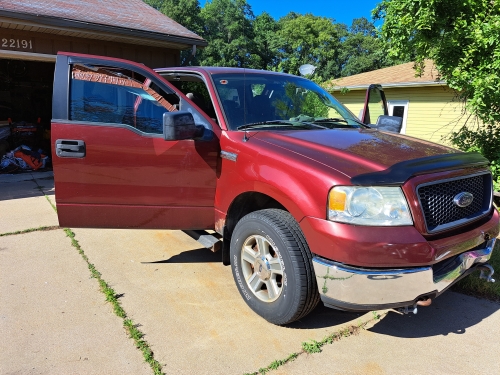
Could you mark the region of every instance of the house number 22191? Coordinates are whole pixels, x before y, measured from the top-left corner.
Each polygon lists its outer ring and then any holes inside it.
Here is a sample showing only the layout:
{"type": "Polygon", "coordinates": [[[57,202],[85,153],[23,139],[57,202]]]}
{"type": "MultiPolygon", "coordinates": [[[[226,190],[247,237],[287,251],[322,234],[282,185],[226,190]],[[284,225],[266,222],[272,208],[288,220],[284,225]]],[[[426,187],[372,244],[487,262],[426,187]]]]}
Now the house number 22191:
{"type": "Polygon", "coordinates": [[[32,49],[32,42],[31,40],[21,39],[12,39],[2,38],[1,41],[1,47],[13,48],[22,49],[32,49]]]}

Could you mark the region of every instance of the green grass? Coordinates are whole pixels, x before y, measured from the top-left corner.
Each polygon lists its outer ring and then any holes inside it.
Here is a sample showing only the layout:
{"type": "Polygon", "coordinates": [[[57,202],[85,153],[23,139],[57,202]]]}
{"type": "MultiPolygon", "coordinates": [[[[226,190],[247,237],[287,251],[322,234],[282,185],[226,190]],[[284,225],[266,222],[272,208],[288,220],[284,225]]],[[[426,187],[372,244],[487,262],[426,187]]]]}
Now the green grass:
{"type": "MultiPolygon", "coordinates": [[[[485,280],[479,278],[480,271],[476,271],[467,277],[461,280],[452,287],[452,290],[476,297],[489,299],[493,301],[500,302],[500,249],[498,248],[493,252],[489,262],[496,273],[492,276],[496,281],[493,283],[486,282],[485,280]]],[[[495,208],[500,211],[499,206],[495,204],[495,208]]],[[[497,203],[500,199],[497,197],[497,203]]]]}

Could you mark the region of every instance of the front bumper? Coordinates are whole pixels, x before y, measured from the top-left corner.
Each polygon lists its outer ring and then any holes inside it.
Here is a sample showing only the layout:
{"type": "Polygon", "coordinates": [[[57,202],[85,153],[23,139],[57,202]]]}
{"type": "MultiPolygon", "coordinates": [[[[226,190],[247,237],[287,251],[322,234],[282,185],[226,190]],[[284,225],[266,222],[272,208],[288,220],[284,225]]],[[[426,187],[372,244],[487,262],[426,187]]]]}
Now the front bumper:
{"type": "Polygon", "coordinates": [[[436,297],[453,284],[479,267],[486,265],[493,251],[500,251],[500,240],[495,238],[486,242],[478,248],[465,252],[433,266],[393,269],[369,269],[349,266],[319,257],[313,257],[313,265],[318,282],[318,286],[321,298],[326,306],[344,310],[357,311],[375,310],[408,306],[412,306],[420,299],[436,297]]]}

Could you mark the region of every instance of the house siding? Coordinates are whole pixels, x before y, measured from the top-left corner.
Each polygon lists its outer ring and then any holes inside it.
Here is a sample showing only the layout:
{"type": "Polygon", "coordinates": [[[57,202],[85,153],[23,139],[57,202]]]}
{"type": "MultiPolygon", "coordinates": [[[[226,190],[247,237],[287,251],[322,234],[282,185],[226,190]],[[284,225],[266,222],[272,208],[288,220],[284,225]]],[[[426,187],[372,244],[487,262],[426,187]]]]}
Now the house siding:
{"type": "MultiPolygon", "coordinates": [[[[430,141],[449,144],[445,139],[451,132],[459,130],[465,123],[468,117],[463,110],[463,105],[456,100],[455,91],[446,86],[426,86],[422,87],[383,88],[388,101],[395,100],[406,100],[409,102],[408,107],[408,114],[405,134],[430,141]]],[[[352,90],[345,94],[335,91],[334,96],[357,116],[363,108],[366,90],[352,90]]]]}

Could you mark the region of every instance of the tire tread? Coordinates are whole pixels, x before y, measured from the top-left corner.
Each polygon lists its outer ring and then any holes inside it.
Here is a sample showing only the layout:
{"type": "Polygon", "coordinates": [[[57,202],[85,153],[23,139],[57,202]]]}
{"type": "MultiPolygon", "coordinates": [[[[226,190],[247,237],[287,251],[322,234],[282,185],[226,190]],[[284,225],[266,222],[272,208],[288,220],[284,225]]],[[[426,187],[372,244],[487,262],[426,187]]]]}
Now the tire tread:
{"type": "Polygon", "coordinates": [[[286,245],[287,250],[291,259],[293,266],[300,276],[302,282],[296,283],[296,287],[299,288],[297,295],[301,296],[294,314],[283,321],[273,321],[273,323],[281,325],[290,323],[302,318],[311,312],[316,306],[320,299],[315,275],[312,264],[312,256],[305,238],[299,225],[292,215],[286,211],[278,209],[262,209],[264,210],[255,211],[243,217],[238,225],[247,220],[258,219],[262,220],[273,227],[277,229],[277,233],[286,245]]]}

